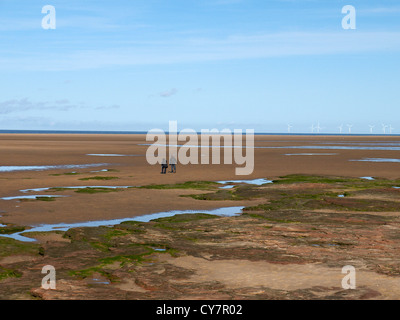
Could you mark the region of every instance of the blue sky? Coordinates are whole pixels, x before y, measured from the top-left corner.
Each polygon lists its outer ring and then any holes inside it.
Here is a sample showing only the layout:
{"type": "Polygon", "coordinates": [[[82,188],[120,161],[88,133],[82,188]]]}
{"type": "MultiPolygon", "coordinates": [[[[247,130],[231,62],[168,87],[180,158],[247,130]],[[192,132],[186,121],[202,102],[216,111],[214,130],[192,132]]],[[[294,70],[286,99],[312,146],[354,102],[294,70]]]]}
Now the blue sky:
{"type": "Polygon", "coordinates": [[[381,123],[392,124],[394,133],[400,133],[400,62],[400,4],[398,0],[196,0],[123,0],[107,1],[45,0],[0,0],[0,129],[87,130],[149,130],[155,128],[168,129],[168,120],[178,120],[178,129],[191,128],[197,130],[210,128],[253,129],[257,132],[286,132],[289,122],[293,127],[290,132],[308,133],[312,124],[320,123],[322,133],[337,133],[339,125],[353,124],[352,133],[369,133],[369,124],[375,124],[374,133],[382,133],[381,123]],[[341,8],[351,4],[356,8],[357,30],[343,30],[341,8]],[[43,5],[53,5],[56,10],[56,30],[44,30],[41,26],[43,5]]]}

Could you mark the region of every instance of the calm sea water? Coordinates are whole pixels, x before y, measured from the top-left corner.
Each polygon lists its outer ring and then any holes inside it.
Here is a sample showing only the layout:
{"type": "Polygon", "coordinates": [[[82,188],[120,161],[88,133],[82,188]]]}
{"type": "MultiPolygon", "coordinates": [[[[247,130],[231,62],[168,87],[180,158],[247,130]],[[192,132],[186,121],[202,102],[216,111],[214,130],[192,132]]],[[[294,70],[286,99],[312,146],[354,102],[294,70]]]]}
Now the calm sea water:
{"type": "MultiPolygon", "coordinates": [[[[61,130],[0,130],[0,134],[46,134],[147,134],[147,131],[99,131],[61,130]]],[[[327,133],[276,133],[260,132],[256,132],[255,135],[263,135],[286,136],[393,136],[400,136],[400,134],[349,134],[327,133]]],[[[166,130],[165,133],[169,133],[166,130]]],[[[200,132],[197,133],[200,134],[200,132]]]]}
{"type": "Polygon", "coordinates": [[[87,131],[67,130],[0,130],[0,134],[54,134],[147,134],[147,131],[87,131]]]}

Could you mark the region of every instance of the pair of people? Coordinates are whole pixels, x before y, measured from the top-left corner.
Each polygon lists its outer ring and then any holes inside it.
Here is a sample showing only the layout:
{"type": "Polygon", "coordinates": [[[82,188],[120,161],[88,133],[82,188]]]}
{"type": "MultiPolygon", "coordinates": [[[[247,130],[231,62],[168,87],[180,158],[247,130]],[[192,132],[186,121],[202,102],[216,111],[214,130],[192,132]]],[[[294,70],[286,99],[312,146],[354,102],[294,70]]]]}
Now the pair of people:
{"type": "MultiPolygon", "coordinates": [[[[174,156],[171,156],[170,160],[169,164],[170,162],[171,169],[170,173],[176,173],[176,162],[177,162],[174,156]]],[[[166,159],[164,157],[161,164],[161,174],[165,174],[168,167],[168,163],[166,159]]]]}

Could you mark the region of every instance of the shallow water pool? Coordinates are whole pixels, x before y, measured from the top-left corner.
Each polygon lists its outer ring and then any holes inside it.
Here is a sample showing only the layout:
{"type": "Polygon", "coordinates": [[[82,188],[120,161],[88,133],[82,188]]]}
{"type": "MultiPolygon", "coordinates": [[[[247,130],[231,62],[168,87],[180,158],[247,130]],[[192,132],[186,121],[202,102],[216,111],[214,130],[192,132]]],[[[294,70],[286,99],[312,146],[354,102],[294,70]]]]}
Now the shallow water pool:
{"type": "Polygon", "coordinates": [[[0,172],[4,172],[23,171],[39,171],[57,169],[65,169],[84,168],[95,167],[108,165],[110,164],[100,163],[96,163],[94,164],[90,164],[68,165],[61,165],[29,166],[0,166],[0,172]]]}
{"type": "Polygon", "coordinates": [[[400,159],[382,158],[364,158],[362,159],[350,160],[348,161],[353,161],[370,162],[394,162],[392,163],[400,162],[400,159]]]}
{"type": "Polygon", "coordinates": [[[287,156],[324,156],[337,155],[337,153],[294,153],[290,154],[284,154],[287,156]]]}
{"type": "Polygon", "coordinates": [[[20,196],[6,197],[0,198],[0,199],[5,200],[19,200],[30,199],[45,198],[66,197],[65,196],[59,195],[31,195],[27,196],[20,196]]]}
{"type": "Polygon", "coordinates": [[[67,186],[65,187],[48,187],[40,188],[24,189],[19,191],[24,193],[29,192],[37,192],[46,191],[52,189],[59,189],[57,188],[64,189],[76,189],[95,188],[113,189],[124,188],[129,188],[133,186],[67,186]]]}
{"type": "Polygon", "coordinates": [[[216,182],[222,184],[233,183],[243,183],[255,185],[261,185],[271,183],[273,183],[273,181],[264,179],[256,179],[252,180],[234,180],[222,181],[218,181],[216,182]]]}
{"type": "Polygon", "coordinates": [[[231,189],[235,187],[235,185],[229,185],[225,186],[219,187],[219,189],[231,189]]]}
{"type": "Polygon", "coordinates": [[[130,157],[128,156],[132,157],[141,156],[139,155],[135,155],[119,154],[86,154],[87,156],[91,156],[108,157],[130,157]]]}
{"type": "Polygon", "coordinates": [[[11,234],[2,234],[1,236],[25,242],[35,242],[36,240],[22,235],[22,234],[32,232],[46,232],[59,230],[66,231],[72,228],[85,227],[90,227],[111,226],[119,224],[123,222],[129,221],[148,222],[155,219],[169,217],[181,214],[189,214],[202,213],[221,216],[232,216],[239,215],[244,207],[228,207],[209,210],[179,210],[162,212],[129,218],[107,220],[91,221],[79,223],[75,223],[67,224],[63,223],[57,224],[45,224],[37,226],[33,226],[31,229],[11,234]]]}

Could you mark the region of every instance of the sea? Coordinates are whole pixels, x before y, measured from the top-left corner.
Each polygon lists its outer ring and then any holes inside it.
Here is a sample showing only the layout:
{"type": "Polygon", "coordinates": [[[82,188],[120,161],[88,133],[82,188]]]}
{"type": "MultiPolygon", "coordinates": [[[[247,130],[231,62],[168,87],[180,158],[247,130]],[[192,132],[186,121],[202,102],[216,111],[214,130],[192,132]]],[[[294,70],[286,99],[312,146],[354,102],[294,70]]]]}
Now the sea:
{"type": "MultiPolygon", "coordinates": [[[[81,130],[16,130],[7,129],[3,130],[0,130],[0,134],[147,134],[149,131],[99,131],[87,130],[89,131],[81,130]]],[[[363,133],[359,134],[355,133],[348,134],[350,133],[288,133],[266,132],[255,132],[254,135],[261,135],[284,136],[353,136],[377,136],[396,137],[400,137],[400,134],[379,134],[363,133]]],[[[164,132],[168,135],[168,130],[164,132]]],[[[197,132],[197,134],[201,134],[201,132],[197,132]]],[[[247,133],[243,132],[243,136],[247,133]]]]}

